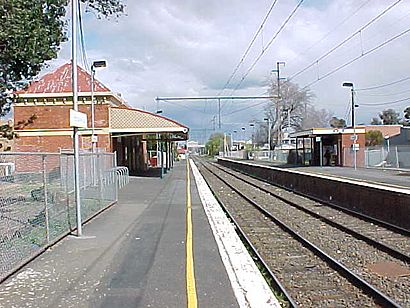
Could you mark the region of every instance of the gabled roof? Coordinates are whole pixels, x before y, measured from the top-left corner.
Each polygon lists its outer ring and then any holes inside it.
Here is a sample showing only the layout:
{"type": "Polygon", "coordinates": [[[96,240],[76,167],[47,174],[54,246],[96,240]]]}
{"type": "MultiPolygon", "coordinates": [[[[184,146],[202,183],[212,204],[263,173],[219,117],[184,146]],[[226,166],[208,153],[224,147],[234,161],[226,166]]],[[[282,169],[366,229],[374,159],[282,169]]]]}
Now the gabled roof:
{"type": "Polygon", "coordinates": [[[189,130],[188,127],[177,122],[162,116],[141,110],[128,108],[129,109],[124,108],[110,107],[110,132],[115,133],[159,133],[163,132],[172,133],[182,133],[186,134],[189,130]]]}
{"type": "MultiPolygon", "coordinates": [[[[60,93],[72,93],[71,70],[71,63],[68,63],[61,66],[54,71],[43,76],[40,80],[32,82],[27,89],[15,92],[21,95],[21,94],[60,93]]],[[[78,92],[91,92],[91,75],[81,67],[77,66],[78,80],[78,92]]],[[[106,92],[111,93],[111,90],[98,81],[94,79],[94,92],[106,92]]]]}

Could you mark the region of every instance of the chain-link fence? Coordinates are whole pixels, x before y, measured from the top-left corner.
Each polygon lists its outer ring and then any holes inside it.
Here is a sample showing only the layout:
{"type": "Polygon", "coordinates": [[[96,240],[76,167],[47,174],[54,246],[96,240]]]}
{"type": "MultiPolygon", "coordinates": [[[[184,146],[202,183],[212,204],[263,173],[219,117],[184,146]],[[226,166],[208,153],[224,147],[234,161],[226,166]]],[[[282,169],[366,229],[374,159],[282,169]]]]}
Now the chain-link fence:
{"type": "Polygon", "coordinates": [[[393,168],[410,169],[410,145],[398,145],[400,146],[378,147],[365,148],[365,166],[368,167],[393,168]]]}
{"type": "MultiPolygon", "coordinates": [[[[74,158],[72,153],[5,153],[0,155],[0,280],[17,266],[69,232],[73,231],[76,226],[76,210],[74,188],[74,158]]],[[[121,181],[118,181],[118,175],[115,156],[113,153],[80,154],[80,182],[81,216],[83,221],[88,219],[117,200],[119,184],[126,185],[129,173],[122,167],[120,173],[121,181]]]]}

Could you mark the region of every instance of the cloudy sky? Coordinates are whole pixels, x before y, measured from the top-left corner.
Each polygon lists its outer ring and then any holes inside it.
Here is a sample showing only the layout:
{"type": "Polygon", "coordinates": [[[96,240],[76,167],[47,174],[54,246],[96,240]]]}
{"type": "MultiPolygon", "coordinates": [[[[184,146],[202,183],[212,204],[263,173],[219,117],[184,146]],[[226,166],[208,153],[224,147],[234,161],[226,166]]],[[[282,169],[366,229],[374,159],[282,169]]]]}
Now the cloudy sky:
{"type": "MultiPolygon", "coordinates": [[[[359,89],[389,84],[410,76],[410,33],[404,32],[410,28],[410,0],[305,0],[281,30],[280,28],[301,0],[206,0],[127,0],[126,5],[126,14],[118,19],[98,19],[83,6],[85,42],[89,62],[104,59],[109,63],[107,68],[98,70],[97,78],[115,92],[120,92],[131,106],[151,111],[162,108],[163,114],[191,127],[191,137],[201,139],[213,126],[212,120],[217,113],[217,101],[160,102],[159,107],[155,101],[156,96],[257,95],[266,93],[266,84],[278,60],[287,63],[281,69],[281,75],[297,83],[302,88],[308,85],[316,97],[313,103],[316,108],[330,109],[336,116],[349,119],[349,90],[340,86],[345,81],[351,81],[359,89]],[[272,11],[248,53],[227,86],[227,82],[268,12],[275,1],[272,11]],[[329,51],[346,39],[346,43],[324,57],[329,51]],[[391,9],[372,22],[381,13],[393,5],[391,9]]],[[[360,106],[356,111],[358,123],[367,123],[383,109],[393,108],[401,112],[410,105],[410,101],[395,102],[410,97],[410,78],[401,82],[371,90],[357,91],[357,101],[360,106]]],[[[264,102],[259,101],[224,101],[222,111],[222,129],[228,132],[262,119],[264,102]]],[[[62,46],[59,58],[51,62],[47,71],[70,60],[70,47],[67,43],[62,46]]]]}

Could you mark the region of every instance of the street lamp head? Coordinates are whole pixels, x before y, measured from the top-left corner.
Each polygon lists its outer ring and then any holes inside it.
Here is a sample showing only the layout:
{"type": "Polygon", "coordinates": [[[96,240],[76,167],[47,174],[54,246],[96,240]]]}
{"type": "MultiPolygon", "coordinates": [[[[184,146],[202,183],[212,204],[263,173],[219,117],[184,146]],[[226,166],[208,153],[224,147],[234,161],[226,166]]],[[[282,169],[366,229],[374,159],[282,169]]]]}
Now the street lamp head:
{"type": "Polygon", "coordinates": [[[157,109],[156,114],[162,114],[163,111],[162,110],[158,110],[157,109]]]}
{"type": "Polygon", "coordinates": [[[241,129],[245,131],[246,128],[245,127],[241,127],[243,128],[241,129]]]}
{"type": "Polygon", "coordinates": [[[349,82],[345,82],[341,85],[344,87],[352,87],[353,89],[353,83],[349,82]]]}
{"type": "Polygon", "coordinates": [[[249,124],[250,127],[254,127],[255,125],[252,123],[249,124]]]}
{"type": "Polygon", "coordinates": [[[105,60],[102,60],[98,61],[94,61],[91,67],[91,68],[93,72],[95,68],[101,68],[106,67],[106,62],[105,60]]]}

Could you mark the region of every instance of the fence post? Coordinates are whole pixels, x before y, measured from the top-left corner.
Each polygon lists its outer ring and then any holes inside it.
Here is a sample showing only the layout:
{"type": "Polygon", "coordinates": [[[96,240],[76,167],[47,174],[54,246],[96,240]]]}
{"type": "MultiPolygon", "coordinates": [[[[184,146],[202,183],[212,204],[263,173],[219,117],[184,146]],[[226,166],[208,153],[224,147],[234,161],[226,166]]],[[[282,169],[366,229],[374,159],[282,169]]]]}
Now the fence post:
{"type": "Polygon", "coordinates": [[[398,147],[396,145],[395,147],[396,161],[396,167],[399,168],[400,168],[399,161],[398,151],[398,147]]]}
{"type": "Polygon", "coordinates": [[[44,154],[42,156],[43,180],[44,198],[44,203],[45,207],[44,212],[45,210],[45,220],[46,234],[46,238],[48,244],[50,242],[49,229],[49,222],[48,203],[48,196],[47,181],[46,166],[46,162],[45,160],[46,158],[44,154]]]}
{"type": "Polygon", "coordinates": [[[118,197],[119,185],[119,181],[117,171],[117,154],[118,153],[114,152],[113,159],[113,163],[112,163],[114,171],[114,175],[115,197],[115,202],[118,202],[118,197]]]}
{"type": "Polygon", "coordinates": [[[97,169],[99,180],[98,179],[99,200],[99,204],[100,208],[102,207],[103,191],[103,182],[102,171],[101,154],[97,153],[96,152],[97,165],[97,169]]]}

